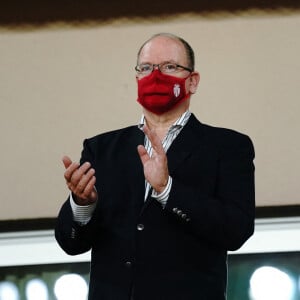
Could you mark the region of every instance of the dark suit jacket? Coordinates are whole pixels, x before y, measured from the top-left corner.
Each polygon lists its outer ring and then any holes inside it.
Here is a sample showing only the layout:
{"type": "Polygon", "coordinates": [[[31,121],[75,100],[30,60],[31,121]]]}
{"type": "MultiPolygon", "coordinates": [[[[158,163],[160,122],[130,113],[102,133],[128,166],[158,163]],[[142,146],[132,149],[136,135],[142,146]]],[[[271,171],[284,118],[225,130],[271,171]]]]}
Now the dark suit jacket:
{"type": "Polygon", "coordinates": [[[73,222],[69,200],[64,204],[59,214],[56,230],[56,237],[59,244],[68,254],[75,255],[92,249],[89,300],[128,300],[132,292],[135,300],[225,300],[227,273],[227,250],[236,250],[252,235],[254,228],[254,151],[250,138],[232,130],[217,128],[202,124],[192,115],[190,119],[167,152],[169,172],[173,179],[172,189],[165,209],[154,199],[150,197],[144,202],[145,185],[142,165],[136,147],[144,142],[144,133],[135,126],[99,135],[85,141],[81,162],[89,161],[95,169],[97,181],[96,186],[99,196],[97,207],[90,222],[84,226],[79,226],[73,222]]]}

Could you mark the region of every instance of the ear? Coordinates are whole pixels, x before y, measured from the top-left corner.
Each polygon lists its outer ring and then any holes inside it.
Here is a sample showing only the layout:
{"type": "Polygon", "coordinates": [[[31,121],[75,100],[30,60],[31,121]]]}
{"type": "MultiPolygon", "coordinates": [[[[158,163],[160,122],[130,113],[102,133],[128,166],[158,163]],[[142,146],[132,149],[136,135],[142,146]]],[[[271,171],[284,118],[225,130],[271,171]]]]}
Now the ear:
{"type": "Polygon", "coordinates": [[[192,72],[190,76],[189,88],[189,92],[192,94],[196,93],[197,88],[200,81],[200,74],[197,72],[192,72]]]}

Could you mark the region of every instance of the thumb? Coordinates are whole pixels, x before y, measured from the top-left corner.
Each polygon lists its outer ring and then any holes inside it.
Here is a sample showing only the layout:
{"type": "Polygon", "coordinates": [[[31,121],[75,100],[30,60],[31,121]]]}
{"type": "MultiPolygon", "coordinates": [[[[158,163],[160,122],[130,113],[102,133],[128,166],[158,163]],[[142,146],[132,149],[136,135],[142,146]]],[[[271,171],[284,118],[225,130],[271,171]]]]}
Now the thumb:
{"type": "Polygon", "coordinates": [[[139,145],[137,148],[138,153],[140,157],[142,164],[145,164],[150,158],[144,146],[143,145],[139,145]]]}
{"type": "Polygon", "coordinates": [[[67,156],[63,156],[62,161],[66,169],[72,164],[72,160],[67,156]]]}

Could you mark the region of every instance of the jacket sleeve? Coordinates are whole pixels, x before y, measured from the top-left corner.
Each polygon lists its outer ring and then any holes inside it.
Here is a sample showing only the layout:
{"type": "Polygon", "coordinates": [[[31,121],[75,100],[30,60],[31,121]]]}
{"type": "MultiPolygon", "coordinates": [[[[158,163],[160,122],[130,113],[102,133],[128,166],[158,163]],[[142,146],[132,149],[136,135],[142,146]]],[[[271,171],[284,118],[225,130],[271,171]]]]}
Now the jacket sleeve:
{"type": "Polygon", "coordinates": [[[74,221],[73,220],[73,215],[69,199],[64,203],[61,209],[58,216],[56,223],[55,232],[55,237],[57,241],[60,246],[67,254],[71,255],[75,255],[83,253],[89,251],[91,247],[91,244],[87,236],[89,225],[81,226],[74,221]]]}
{"type": "Polygon", "coordinates": [[[246,135],[240,135],[231,140],[227,145],[223,147],[218,158],[218,165],[214,189],[214,193],[204,193],[200,186],[190,185],[189,183],[177,178],[176,173],[173,176],[173,182],[169,198],[166,206],[166,210],[186,226],[199,238],[210,242],[226,250],[235,250],[241,247],[246,240],[254,233],[255,207],[254,180],[254,149],[251,141],[246,135]]]}

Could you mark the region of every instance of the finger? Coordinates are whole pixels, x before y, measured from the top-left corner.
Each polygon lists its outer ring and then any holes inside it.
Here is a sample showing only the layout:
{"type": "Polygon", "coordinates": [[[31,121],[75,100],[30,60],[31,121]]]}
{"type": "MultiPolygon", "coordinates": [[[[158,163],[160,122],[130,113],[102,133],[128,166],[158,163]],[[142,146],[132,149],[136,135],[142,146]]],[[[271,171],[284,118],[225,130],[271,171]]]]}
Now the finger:
{"type": "MultiPolygon", "coordinates": [[[[92,165],[88,162],[86,162],[83,164],[72,173],[70,181],[73,186],[77,186],[82,178],[83,178],[90,168],[91,166],[92,165]]],[[[71,166],[72,168],[72,165],[71,166]]]]}
{"type": "Polygon", "coordinates": [[[89,181],[86,186],[83,192],[83,196],[87,199],[92,200],[96,200],[97,196],[95,196],[94,194],[94,199],[92,199],[92,195],[95,193],[97,194],[95,190],[96,178],[94,175],[89,181]]]}
{"type": "Polygon", "coordinates": [[[140,145],[137,148],[138,153],[143,164],[145,164],[150,158],[144,146],[140,145]]]}
{"type": "Polygon", "coordinates": [[[92,203],[97,197],[97,193],[95,189],[96,178],[94,175],[86,185],[85,185],[83,190],[81,191],[80,191],[77,189],[74,190],[73,193],[77,198],[78,199],[84,200],[84,202],[80,201],[81,203],[85,205],[86,203],[92,200],[92,203]]]}
{"type": "Polygon", "coordinates": [[[66,169],[72,164],[72,160],[67,156],[64,156],[62,159],[62,161],[66,169]]]}
{"type": "Polygon", "coordinates": [[[65,172],[64,175],[66,181],[69,182],[71,181],[71,178],[73,174],[79,167],[79,163],[75,162],[72,162],[68,167],[65,172]]]}
{"type": "Polygon", "coordinates": [[[159,137],[156,133],[155,130],[151,130],[145,125],[144,124],[143,130],[145,134],[146,134],[150,141],[153,149],[158,153],[164,153],[164,151],[162,143],[159,137]]]}
{"type": "Polygon", "coordinates": [[[86,187],[91,179],[94,175],[95,174],[95,170],[92,168],[86,172],[86,173],[82,175],[76,187],[76,191],[79,193],[82,193],[86,188],[86,187]]]}

